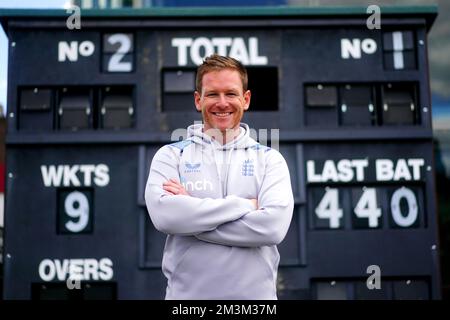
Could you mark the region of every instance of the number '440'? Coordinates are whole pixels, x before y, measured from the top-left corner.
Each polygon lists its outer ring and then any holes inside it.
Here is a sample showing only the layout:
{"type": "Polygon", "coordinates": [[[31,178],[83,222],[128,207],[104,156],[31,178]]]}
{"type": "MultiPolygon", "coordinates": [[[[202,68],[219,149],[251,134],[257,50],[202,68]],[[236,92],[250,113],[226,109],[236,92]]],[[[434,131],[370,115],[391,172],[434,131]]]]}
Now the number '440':
{"type": "MultiPolygon", "coordinates": [[[[417,221],[418,215],[418,208],[416,196],[412,190],[406,187],[402,187],[395,190],[392,195],[389,202],[392,216],[392,220],[398,227],[410,227],[417,221]],[[405,205],[401,208],[401,200],[405,205]]],[[[339,190],[336,188],[329,188],[327,187],[323,196],[314,210],[316,217],[320,219],[329,219],[328,228],[335,229],[341,228],[344,215],[344,211],[340,205],[339,200],[339,190]]],[[[380,225],[380,219],[382,216],[382,211],[378,205],[376,188],[362,188],[363,191],[352,211],[355,216],[360,219],[367,219],[369,228],[378,228],[380,225]]]]}

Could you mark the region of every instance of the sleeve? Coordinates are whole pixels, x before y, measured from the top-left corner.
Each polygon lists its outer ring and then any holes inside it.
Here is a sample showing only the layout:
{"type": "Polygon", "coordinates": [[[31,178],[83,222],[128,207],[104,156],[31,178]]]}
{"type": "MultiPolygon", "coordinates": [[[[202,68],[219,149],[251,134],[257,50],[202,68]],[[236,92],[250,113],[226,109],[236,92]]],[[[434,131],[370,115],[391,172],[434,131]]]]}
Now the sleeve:
{"type": "Polygon", "coordinates": [[[252,211],[241,217],[240,219],[222,224],[212,231],[204,232],[196,235],[197,238],[204,241],[218,244],[231,246],[252,247],[275,245],[279,244],[283,240],[287,233],[293,214],[294,201],[289,172],[287,165],[282,155],[278,151],[270,150],[271,155],[266,166],[266,171],[258,197],[258,204],[260,208],[252,211]]]}
{"type": "Polygon", "coordinates": [[[172,178],[179,181],[178,163],[177,158],[180,156],[169,146],[163,146],[155,155],[152,161],[150,170],[145,190],[145,199],[147,208],[151,219],[156,229],[167,234],[193,235],[203,232],[213,230],[220,225],[237,219],[254,209],[253,203],[248,199],[241,198],[236,196],[229,196],[223,199],[218,199],[206,198],[202,199],[194,197],[182,195],[170,195],[166,193],[162,187],[163,183],[172,178]]]}

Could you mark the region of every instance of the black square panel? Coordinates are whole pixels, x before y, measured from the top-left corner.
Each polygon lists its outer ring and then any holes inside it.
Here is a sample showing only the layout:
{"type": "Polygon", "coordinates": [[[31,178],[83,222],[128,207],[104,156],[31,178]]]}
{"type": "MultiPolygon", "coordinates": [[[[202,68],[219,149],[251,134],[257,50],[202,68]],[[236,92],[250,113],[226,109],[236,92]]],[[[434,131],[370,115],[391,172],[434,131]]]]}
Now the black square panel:
{"type": "Polygon", "coordinates": [[[63,90],[58,108],[59,129],[68,130],[77,130],[91,128],[93,127],[92,121],[93,117],[92,118],[93,110],[90,92],[87,90],[76,90],[71,91],[63,90]]]}
{"type": "Polygon", "coordinates": [[[393,187],[387,189],[389,200],[390,198],[389,207],[389,223],[391,228],[401,228],[405,229],[410,228],[417,228],[424,224],[424,206],[422,192],[419,187],[411,186],[406,187],[393,187]]]}
{"type": "Polygon", "coordinates": [[[94,190],[89,188],[81,188],[77,189],[65,188],[60,188],[58,191],[58,208],[57,231],[58,234],[88,234],[93,232],[94,208],[94,195],[93,197],[94,190]]]}
{"type": "Polygon", "coordinates": [[[350,106],[354,105],[357,106],[362,106],[362,105],[366,106],[373,102],[372,86],[360,85],[351,85],[349,84],[342,87],[341,93],[342,97],[341,98],[342,102],[350,106]]]}
{"type": "Polygon", "coordinates": [[[427,281],[423,280],[418,280],[412,279],[409,280],[394,281],[393,285],[394,295],[394,300],[429,300],[430,298],[429,285],[427,281]]]}
{"type": "Polygon", "coordinates": [[[382,279],[381,282],[381,286],[378,290],[378,288],[369,289],[366,281],[357,281],[355,284],[355,300],[386,300],[390,299],[391,283],[382,279]]]}
{"type": "Polygon", "coordinates": [[[49,131],[53,130],[54,117],[53,104],[53,93],[51,89],[45,88],[24,88],[19,91],[19,102],[20,100],[18,126],[19,130],[45,131],[49,131]]]}
{"type": "Polygon", "coordinates": [[[362,188],[351,188],[352,206],[352,227],[355,229],[378,229],[382,227],[383,217],[382,218],[383,213],[381,207],[379,191],[376,187],[364,187],[362,188]]]}
{"type": "Polygon", "coordinates": [[[193,92],[189,93],[168,93],[163,96],[163,112],[173,112],[171,111],[180,112],[196,112],[193,92]]]}
{"type": "Polygon", "coordinates": [[[103,34],[103,46],[102,50],[103,54],[102,61],[102,70],[106,72],[132,72],[134,69],[134,38],[133,34],[127,33],[112,33],[108,34],[103,34]]]}
{"type": "Polygon", "coordinates": [[[383,48],[385,51],[404,50],[410,50],[415,48],[414,43],[414,35],[412,31],[395,31],[393,32],[385,32],[383,35],[383,48]]]}
{"type": "Polygon", "coordinates": [[[134,69],[134,54],[132,53],[125,54],[121,53],[115,54],[103,54],[102,59],[102,70],[105,72],[114,72],[121,73],[132,72],[134,69]]]}
{"type": "Polygon", "coordinates": [[[82,300],[117,300],[117,283],[107,282],[91,282],[85,284],[82,290],[82,300]]]}
{"type": "Polygon", "coordinates": [[[336,188],[320,187],[310,187],[308,190],[308,210],[312,224],[313,229],[344,229],[344,210],[342,207],[342,200],[343,192],[336,188]]]}
{"type": "Polygon", "coordinates": [[[103,35],[103,53],[125,53],[125,54],[129,53],[134,52],[134,39],[133,34],[129,33],[110,33],[103,35]]]}
{"type": "Polygon", "coordinates": [[[128,94],[124,93],[122,94],[113,92],[104,94],[102,104],[100,110],[101,128],[108,129],[117,129],[128,128],[132,127],[133,123],[134,110],[133,105],[133,98],[130,90],[128,94]]]}
{"type": "Polygon", "coordinates": [[[359,126],[357,125],[369,126],[375,124],[375,104],[373,100],[373,90],[371,86],[355,85],[346,85],[341,88],[341,104],[339,109],[341,125],[352,126],[359,126]]]}
{"type": "Polygon", "coordinates": [[[190,93],[192,97],[195,90],[195,71],[183,70],[179,70],[169,71],[167,70],[163,72],[163,87],[164,93],[190,93]]]}
{"type": "Polygon", "coordinates": [[[337,89],[335,86],[323,85],[317,84],[319,85],[309,85],[305,87],[306,105],[309,107],[337,107],[337,89]]]}
{"type": "Polygon", "coordinates": [[[34,300],[113,300],[117,299],[117,283],[113,282],[87,282],[81,281],[79,288],[69,289],[65,281],[63,282],[37,283],[33,283],[31,287],[31,298],[34,300]]]}
{"type": "Polygon", "coordinates": [[[410,50],[406,50],[404,51],[400,51],[396,52],[392,51],[384,53],[384,65],[385,69],[390,70],[412,70],[416,69],[416,56],[414,51],[410,50]]]}
{"type": "Polygon", "coordinates": [[[331,280],[329,281],[324,281],[316,282],[315,284],[316,300],[349,300],[347,286],[349,285],[345,282],[340,282],[331,280]]]}
{"type": "Polygon", "coordinates": [[[415,88],[415,84],[388,84],[383,86],[382,103],[382,123],[385,125],[413,125],[418,123],[418,108],[415,88]]]}
{"type": "Polygon", "coordinates": [[[52,91],[49,89],[34,88],[30,89],[22,89],[20,92],[20,111],[47,111],[51,109],[51,105],[52,91]]]}
{"type": "Polygon", "coordinates": [[[337,88],[335,86],[316,84],[318,85],[309,85],[305,87],[305,121],[307,126],[315,126],[336,127],[338,122],[336,106],[337,106],[338,100],[337,88]]]}

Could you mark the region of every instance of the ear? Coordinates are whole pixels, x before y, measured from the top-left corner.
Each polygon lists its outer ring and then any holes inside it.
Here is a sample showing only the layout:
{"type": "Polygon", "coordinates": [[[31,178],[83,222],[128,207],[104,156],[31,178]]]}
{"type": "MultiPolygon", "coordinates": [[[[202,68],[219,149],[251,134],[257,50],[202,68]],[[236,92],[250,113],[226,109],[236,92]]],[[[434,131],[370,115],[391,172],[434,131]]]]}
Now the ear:
{"type": "Polygon", "coordinates": [[[200,93],[197,91],[195,91],[194,94],[194,100],[197,111],[201,112],[201,107],[200,103],[201,97],[200,93]]]}
{"type": "Polygon", "coordinates": [[[250,105],[251,96],[251,92],[252,91],[248,90],[244,93],[244,110],[248,110],[250,105]]]}

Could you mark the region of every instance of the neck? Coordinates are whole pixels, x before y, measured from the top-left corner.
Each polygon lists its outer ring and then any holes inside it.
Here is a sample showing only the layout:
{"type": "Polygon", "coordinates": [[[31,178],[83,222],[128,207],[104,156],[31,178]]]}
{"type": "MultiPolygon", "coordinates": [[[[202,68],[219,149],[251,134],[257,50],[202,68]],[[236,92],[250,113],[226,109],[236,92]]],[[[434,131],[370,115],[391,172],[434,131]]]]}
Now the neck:
{"type": "Polygon", "coordinates": [[[237,125],[235,128],[231,129],[221,130],[213,128],[210,127],[205,124],[203,130],[203,132],[207,134],[218,142],[223,145],[231,141],[237,137],[239,135],[240,131],[240,125],[237,125]]]}

